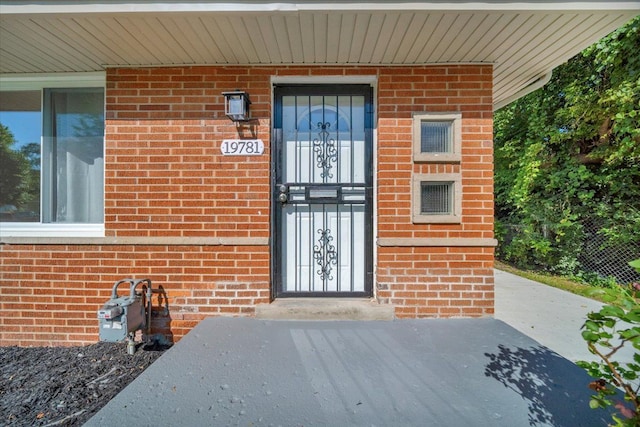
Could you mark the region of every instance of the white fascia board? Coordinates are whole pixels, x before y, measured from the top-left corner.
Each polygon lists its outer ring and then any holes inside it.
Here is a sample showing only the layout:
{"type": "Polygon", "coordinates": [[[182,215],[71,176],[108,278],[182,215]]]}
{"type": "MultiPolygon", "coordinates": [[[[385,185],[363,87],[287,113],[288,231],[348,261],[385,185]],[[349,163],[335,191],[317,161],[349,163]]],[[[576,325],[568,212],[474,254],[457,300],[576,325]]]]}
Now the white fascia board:
{"type": "Polygon", "coordinates": [[[171,13],[188,12],[243,12],[298,11],[297,5],[293,3],[240,3],[174,2],[170,3],[160,2],[132,2],[122,3],[116,2],[110,3],[78,1],[72,3],[62,2],[58,4],[52,2],[45,4],[34,4],[30,2],[16,2],[4,2],[0,7],[0,14],[84,14],[107,13],[161,13],[166,12],[171,13]]]}
{"type": "MultiPolygon", "coordinates": [[[[451,11],[455,12],[470,11],[585,11],[640,11],[640,1],[628,1],[608,2],[604,1],[582,2],[560,2],[550,1],[528,2],[505,2],[501,1],[475,2],[392,2],[366,3],[366,10],[373,11],[451,11]]],[[[298,3],[297,6],[300,11],[328,10],[343,11],[361,11],[364,3],[298,3]]]]}
{"type": "Polygon", "coordinates": [[[130,13],[225,12],[274,12],[327,11],[360,11],[364,8],[369,11],[402,11],[406,10],[415,11],[423,10],[444,11],[567,11],[640,11],[640,1],[581,1],[559,2],[551,1],[507,2],[497,0],[481,2],[409,2],[381,1],[372,3],[356,2],[343,3],[305,2],[290,3],[250,2],[243,3],[193,2],[97,2],[88,1],[68,2],[52,2],[36,4],[32,2],[12,1],[4,1],[0,7],[0,14],[84,14],[107,13],[130,13]]]}
{"type": "Polygon", "coordinates": [[[106,73],[101,71],[99,72],[84,72],[62,73],[13,74],[0,74],[0,90],[28,90],[37,87],[49,87],[47,88],[60,87],[105,86],[106,82],[106,73]]]}

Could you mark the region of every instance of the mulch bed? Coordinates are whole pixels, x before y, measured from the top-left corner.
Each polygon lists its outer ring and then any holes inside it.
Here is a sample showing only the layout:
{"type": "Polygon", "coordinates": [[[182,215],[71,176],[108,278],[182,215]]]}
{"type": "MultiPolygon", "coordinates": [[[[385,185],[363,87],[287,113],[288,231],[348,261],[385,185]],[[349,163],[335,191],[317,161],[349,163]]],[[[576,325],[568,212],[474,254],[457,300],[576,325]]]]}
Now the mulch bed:
{"type": "Polygon", "coordinates": [[[0,347],[0,425],[17,426],[80,426],[90,418],[112,398],[156,360],[167,347],[151,346],[138,348],[134,355],[128,355],[125,343],[109,343],[101,342],[81,347],[0,347]]]}

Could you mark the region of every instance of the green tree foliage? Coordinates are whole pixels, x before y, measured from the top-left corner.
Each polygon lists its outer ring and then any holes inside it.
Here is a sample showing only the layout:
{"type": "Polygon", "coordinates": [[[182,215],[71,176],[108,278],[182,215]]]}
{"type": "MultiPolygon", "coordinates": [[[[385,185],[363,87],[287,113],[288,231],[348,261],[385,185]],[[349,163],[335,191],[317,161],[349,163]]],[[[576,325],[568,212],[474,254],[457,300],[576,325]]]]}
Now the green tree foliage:
{"type": "Polygon", "coordinates": [[[521,266],[551,269],[560,266],[570,270],[579,250],[584,225],[597,224],[613,245],[640,241],[640,48],[640,16],[556,69],[550,82],[542,88],[497,111],[495,115],[494,130],[496,175],[495,179],[497,226],[497,235],[501,242],[498,255],[521,266]],[[517,224],[516,228],[505,228],[504,224],[517,224]]]}
{"type": "Polygon", "coordinates": [[[15,141],[14,136],[6,126],[0,124],[0,165],[2,165],[2,172],[0,175],[0,195],[3,204],[20,205],[23,191],[23,183],[28,176],[29,166],[28,160],[20,152],[13,149],[15,141]]]}
{"type": "Polygon", "coordinates": [[[39,145],[35,143],[26,145],[20,149],[15,149],[15,139],[9,128],[0,123],[0,208],[3,208],[3,215],[11,215],[14,209],[18,209],[34,203],[39,197],[39,145]]]}

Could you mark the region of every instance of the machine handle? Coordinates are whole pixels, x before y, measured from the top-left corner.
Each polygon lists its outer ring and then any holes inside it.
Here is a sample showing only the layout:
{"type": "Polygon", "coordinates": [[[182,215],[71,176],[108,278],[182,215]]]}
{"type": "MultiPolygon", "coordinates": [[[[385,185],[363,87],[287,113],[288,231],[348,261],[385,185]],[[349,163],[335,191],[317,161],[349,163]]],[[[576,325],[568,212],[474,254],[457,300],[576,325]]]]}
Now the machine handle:
{"type": "Polygon", "coordinates": [[[133,298],[136,296],[135,290],[140,283],[146,282],[147,284],[148,289],[151,289],[152,285],[151,284],[151,280],[147,278],[143,279],[141,279],[134,281],[131,286],[130,291],[130,297],[133,298]]]}
{"type": "Polygon", "coordinates": [[[111,298],[114,299],[118,298],[117,292],[117,288],[123,283],[129,283],[130,289],[129,298],[135,298],[136,294],[135,290],[137,286],[141,283],[146,282],[151,289],[151,280],[147,278],[143,279],[136,280],[131,278],[126,278],[121,280],[116,281],[112,289],[112,294],[111,298]]]}
{"type": "Polygon", "coordinates": [[[127,278],[115,282],[114,287],[113,285],[111,299],[113,300],[118,298],[117,292],[117,288],[123,283],[127,283],[131,284],[133,281],[133,279],[127,278]]]}

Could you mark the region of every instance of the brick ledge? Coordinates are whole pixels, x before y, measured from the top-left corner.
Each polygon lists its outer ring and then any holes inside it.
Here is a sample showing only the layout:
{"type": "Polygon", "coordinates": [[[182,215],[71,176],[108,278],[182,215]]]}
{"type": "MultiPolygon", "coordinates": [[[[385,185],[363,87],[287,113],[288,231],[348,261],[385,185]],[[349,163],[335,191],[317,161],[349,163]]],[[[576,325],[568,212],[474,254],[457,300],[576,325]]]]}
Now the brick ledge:
{"type": "Polygon", "coordinates": [[[45,237],[1,237],[0,244],[23,244],[46,245],[142,245],[181,246],[267,246],[269,243],[269,237],[155,237],[45,237]]]}
{"type": "Polygon", "coordinates": [[[465,247],[493,247],[497,246],[497,240],[489,238],[377,238],[377,245],[383,247],[465,247]]]}

